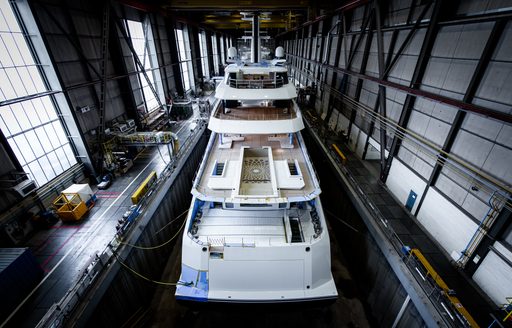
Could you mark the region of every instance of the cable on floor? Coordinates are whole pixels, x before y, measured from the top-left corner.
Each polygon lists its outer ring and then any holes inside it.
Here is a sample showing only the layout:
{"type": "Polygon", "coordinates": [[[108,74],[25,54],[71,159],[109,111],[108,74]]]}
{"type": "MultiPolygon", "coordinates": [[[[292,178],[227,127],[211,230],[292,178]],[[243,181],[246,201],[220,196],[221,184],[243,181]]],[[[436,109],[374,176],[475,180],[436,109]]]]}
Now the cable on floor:
{"type": "Polygon", "coordinates": [[[178,230],[170,239],[159,245],[153,246],[140,246],[121,241],[121,240],[118,239],[118,242],[121,244],[129,246],[137,249],[146,250],[151,250],[159,248],[164,246],[168,244],[175,239],[183,228],[187,220],[185,219],[182,224],[180,228],[178,230]]]}
{"type": "Polygon", "coordinates": [[[143,275],[132,268],[125,263],[124,262],[116,253],[113,253],[114,256],[122,267],[123,267],[138,277],[150,282],[160,285],[169,286],[176,286],[180,285],[189,286],[193,285],[193,282],[180,282],[182,281],[174,282],[164,282],[151,279],[143,275]]]}

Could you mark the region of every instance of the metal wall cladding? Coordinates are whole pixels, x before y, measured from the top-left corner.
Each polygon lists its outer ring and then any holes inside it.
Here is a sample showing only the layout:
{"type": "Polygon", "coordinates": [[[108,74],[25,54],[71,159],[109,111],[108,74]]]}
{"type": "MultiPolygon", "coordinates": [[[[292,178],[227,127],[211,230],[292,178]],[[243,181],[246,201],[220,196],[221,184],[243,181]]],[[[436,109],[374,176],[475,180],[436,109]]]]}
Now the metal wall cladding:
{"type": "Polygon", "coordinates": [[[42,278],[44,273],[33,254],[29,248],[0,248],[0,321],[3,321],[16,307],[42,278]]]}

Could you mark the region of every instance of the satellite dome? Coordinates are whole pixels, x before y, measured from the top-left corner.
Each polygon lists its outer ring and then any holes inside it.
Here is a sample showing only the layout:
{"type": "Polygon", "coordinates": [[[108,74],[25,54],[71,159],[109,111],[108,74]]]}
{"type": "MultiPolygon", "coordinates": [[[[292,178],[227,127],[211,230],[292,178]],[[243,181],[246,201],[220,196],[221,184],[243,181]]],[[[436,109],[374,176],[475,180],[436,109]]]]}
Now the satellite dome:
{"type": "Polygon", "coordinates": [[[277,58],[281,58],[284,57],[284,48],[280,46],[276,48],[275,53],[277,58]]]}
{"type": "Polygon", "coordinates": [[[235,47],[230,47],[228,50],[228,58],[230,58],[234,59],[237,55],[237,51],[235,47]]]}

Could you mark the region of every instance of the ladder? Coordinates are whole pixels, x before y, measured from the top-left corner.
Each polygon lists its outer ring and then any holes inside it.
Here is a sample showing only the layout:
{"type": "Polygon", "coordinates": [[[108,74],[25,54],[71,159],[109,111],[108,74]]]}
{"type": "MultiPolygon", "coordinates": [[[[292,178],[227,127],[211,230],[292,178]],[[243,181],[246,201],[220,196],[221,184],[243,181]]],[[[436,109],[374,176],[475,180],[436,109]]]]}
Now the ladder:
{"type": "Polygon", "coordinates": [[[500,213],[502,208],[506,201],[506,198],[502,195],[494,191],[488,202],[490,207],[486,215],[482,220],[479,226],[466,247],[461,253],[461,257],[457,261],[457,265],[463,269],[472,255],[493,224],[500,213]]]}

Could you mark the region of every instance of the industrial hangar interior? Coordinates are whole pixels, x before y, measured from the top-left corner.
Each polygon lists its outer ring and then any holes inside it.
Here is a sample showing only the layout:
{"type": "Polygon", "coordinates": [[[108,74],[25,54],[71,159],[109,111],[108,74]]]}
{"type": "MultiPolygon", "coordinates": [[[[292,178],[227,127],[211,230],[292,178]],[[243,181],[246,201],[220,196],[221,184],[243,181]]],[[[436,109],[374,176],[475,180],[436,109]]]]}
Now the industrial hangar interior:
{"type": "Polygon", "coordinates": [[[395,327],[510,327],[512,323],[512,0],[351,0],[347,1],[117,0],[103,1],[39,0],[0,0],[0,247],[0,327],[215,327],[222,326],[395,327]],[[246,203],[268,188],[281,197],[255,204],[246,203]],[[312,185],[322,201],[300,190],[312,185]],[[225,188],[226,198],[208,198],[207,192],[222,194],[217,189],[225,188]],[[193,269],[193,262],[208,263],[206,269],[193,269]],[[331,280],[331,296],[321,293],[331,280]],[[190,259],[190,251],[197,245],[198,257],[190,259]],[[287,121],[294,128],[281,129],[287,121]],[[200,186],[209,177],[208,187],[200,186]]]}

